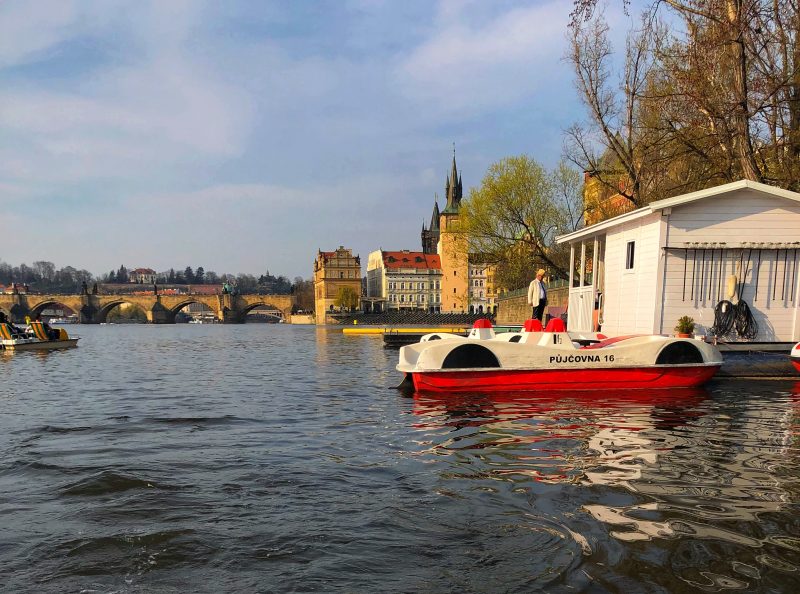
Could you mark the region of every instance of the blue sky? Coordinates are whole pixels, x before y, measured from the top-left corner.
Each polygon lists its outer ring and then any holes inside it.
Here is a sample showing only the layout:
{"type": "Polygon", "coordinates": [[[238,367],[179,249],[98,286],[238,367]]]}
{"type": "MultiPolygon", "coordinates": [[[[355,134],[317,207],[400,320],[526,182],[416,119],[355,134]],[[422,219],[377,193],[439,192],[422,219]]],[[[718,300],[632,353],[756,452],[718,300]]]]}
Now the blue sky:
{"type": "Polygon", "coordinates": [[[0,211],[4,223],[1,259],[11,264],[47,260],[100,273],[125,266],[164,269],[203,266],[209,271],[310,277],[316,251],[351,246],[364,262],[374,249],[420,249],[419,231],[430,218],[435,193],[442,199],[454,143],[466,191],[479,183],[490,163],[508,155],[528,153],[549,167],[559,161],[563,129],[585,116],[572,85],[572,71],[564,60],[569,0],[528,2],[343,0],[326,2],[140,1],[4,0],[0,5],[0,211]]]}

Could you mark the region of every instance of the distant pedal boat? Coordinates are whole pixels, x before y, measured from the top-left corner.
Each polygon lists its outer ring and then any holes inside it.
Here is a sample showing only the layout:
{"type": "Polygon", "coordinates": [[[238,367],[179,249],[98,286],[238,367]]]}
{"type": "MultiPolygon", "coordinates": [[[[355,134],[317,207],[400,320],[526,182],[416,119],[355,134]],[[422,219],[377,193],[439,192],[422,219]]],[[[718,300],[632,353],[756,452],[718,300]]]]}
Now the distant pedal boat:
{"type": "Polygon", "coordinates": [[[706,383],[722,366],[722,356],[716,347],[700,341],[652,335],[608,338],[594,333],[566,333],[562,320],[554,319],[543,330],[539,321],[529,320],[522,332],[495,334],[488,320],[478,320],[467,338],[439,333],[424,336],[420,342],[400,348],[398,370],[406,374],[402,387],[411,387],[420,392],[501,391],[518,390],[591,390],[694,387],[706,383]]]}
{"type": "Polygon", "coordinates": [[[800,372],[800,343],[797,343],[793,348],[790,354],[790,359],[793,365],[798,372],[800,372]]]}
{"type": "Polygon", "coordinates": [[[59,334],[59,338],[49,338],[42,322],[32,322],[30,325],[30,331],[21,336],[12,333],[10,325],[5,323],[0,324],[0,350],[18,351],[29,350],[48,350],[69,348],[77,346],[78,338],[69,338],[68,333],[63,329],[58,329],[59,334]]]}

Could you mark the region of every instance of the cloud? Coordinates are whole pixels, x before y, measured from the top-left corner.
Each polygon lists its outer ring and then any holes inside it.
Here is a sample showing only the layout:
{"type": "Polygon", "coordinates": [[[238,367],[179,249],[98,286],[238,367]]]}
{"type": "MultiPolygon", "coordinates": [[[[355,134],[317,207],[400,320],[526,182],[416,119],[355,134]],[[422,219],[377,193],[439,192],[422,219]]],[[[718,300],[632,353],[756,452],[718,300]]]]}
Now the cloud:
{"type": "Polygon", "coordinates": [[[201,265],[222,272],[255,272],[267,268],[277,273],[308,276],[317,248],[351,247],[364,258],[374,249],[417,249],[421,222],[429,222],[435,191],[442,207],[444,180],[450,168],[451,142],[458,143],[458,160],[467,187],[478,182],[490,162],[518,152],[558,153],[561,141],[550,142],[569,104],[558,92],[570,75],[559,61],[569,3],[464,2],[412,3],[366,0],[327,4],[186,1],[98,2],[42,0],[32,4],[11,0],[0,3],[0,209],[24,222],[33,210],[59,222],[33,246],[13,230],[3,257],[14,264],[42,259],[99,272],[124,265],[159,268],[201,265]]]}
{"type": "MultiPolygon", "coordinates": [[[[170,178],[173,166],[235,157],[244,151],[253,110],[250,96],[227,83],[187,48],[197,16],[192,3],[173,2],[145,4],[135,19],[102,11],[120,7],[102,3],[87,22],[76,23],[77,16],[83,14],[73,2],[65,9],[57,1],[52,15],[32,19],[33,24],[44,20],[42,31],[31,35],[31,41],[14,53],[4,45],[0,52],[6,63],[38,59],[44,64],[49,60],[46,49],[65,45],[80,38],[109,35],[109,28],[130,41],[118,59],[94,68],[88,76],[78,63],[73,73],[61,72],[69,83],[59,85],[31,78],[0,88],[0,131],[5,139],[0,142],[0,174],[19,179],[49,180],[53,185],[63,182],[86,182],[92,179],[139,178],[145,173],[153,179],[170,178]]],[[[2,6],[10,22],[27,22],[29,8],[22,3],[2,6]]],[[[38,28],[22,27],[25,33],[38,28]]],[[[24,38],[19,32],[12,39],[24,38]]]]}
{"type": "Polygon", "coordinates": [[[396,69],[397,85],[413,100],[430,105],[433,109],[463,116],[514,105],[524,98],[546,90],[545,81],[551,84],[561,56],[568,12],[563,3],[551,2],[531,7],[516,8],[483,20],[467,18],[467,4],[444,1],[440,6],[440,20],[431,37],[410,53],[396,69]]]}
{"type": "Polygon", "coordinates": [[[78,15],[75,2],[68,0],[52,2],[27,2],[23,0],[7,0],[0,4],[0,67],[21,64],[35,59],[48,50],[59,43],[69,35],[78,15]]]}

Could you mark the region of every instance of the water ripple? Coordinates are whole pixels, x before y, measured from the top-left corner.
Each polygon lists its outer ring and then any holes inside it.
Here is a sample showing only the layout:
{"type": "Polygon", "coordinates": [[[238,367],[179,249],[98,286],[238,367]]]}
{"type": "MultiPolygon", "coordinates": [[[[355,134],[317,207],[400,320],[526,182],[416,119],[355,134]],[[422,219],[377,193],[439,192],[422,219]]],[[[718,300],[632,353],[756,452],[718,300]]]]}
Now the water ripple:
{"type": "Polygon", "coordinates": [[[386,388],[399,383],[395,351],[384,349],[378,337],[345,337],[337,329],[250,324],[245,326],[81,327],[81,347],[61,353],[0,356],[5,381],[0,386],[0,569],[8,592],[575,592],[795,592],[800,586],[800,383],[713,383],[705,390],[657,392],[404,396],[386,388]]]}

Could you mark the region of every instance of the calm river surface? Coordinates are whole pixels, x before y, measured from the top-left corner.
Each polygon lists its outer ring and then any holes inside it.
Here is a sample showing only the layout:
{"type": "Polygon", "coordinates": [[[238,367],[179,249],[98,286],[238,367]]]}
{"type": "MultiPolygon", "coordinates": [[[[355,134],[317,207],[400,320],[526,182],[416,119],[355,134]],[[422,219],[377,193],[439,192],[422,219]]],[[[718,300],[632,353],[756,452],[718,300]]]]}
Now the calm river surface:
{"type": "Polygon", "coordinates": [[[385,349],[378,337],[344,337],[338,329],[256,324],[248,325],[72,326],[82,339],[77,349],[48,353],[0,353],[0,590],[4,592],[623,592],[800,592],[800,382],[712,383],[703,391],[661,393],[408,397],[390,389],[402,379],[394,369],[398,351],[385,349]]]}

